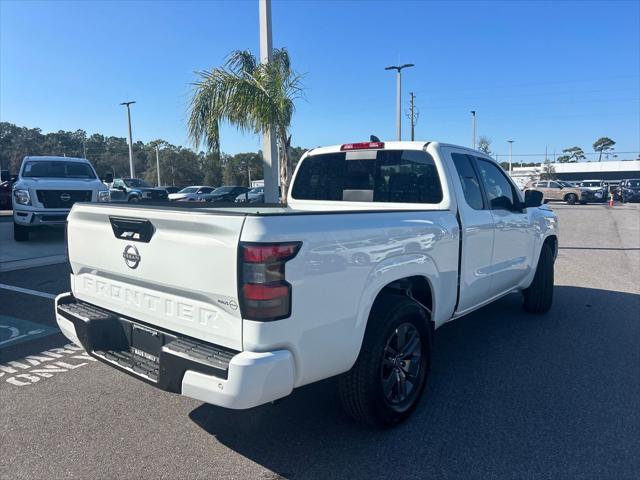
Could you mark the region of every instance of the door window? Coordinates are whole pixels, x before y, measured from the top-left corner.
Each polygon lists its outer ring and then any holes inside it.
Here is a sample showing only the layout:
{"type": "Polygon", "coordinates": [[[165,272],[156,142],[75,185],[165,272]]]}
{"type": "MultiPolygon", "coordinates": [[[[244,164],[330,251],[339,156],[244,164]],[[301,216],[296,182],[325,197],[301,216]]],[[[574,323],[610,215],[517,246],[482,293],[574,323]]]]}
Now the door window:
{"type": "Polygon", "coordinates": [[[513,210],[520,201],[515,195],[513,187],[502,171],[495,165],[492,162],[476,157],[478,167],[491,210],[513,210]]]}
{"type": "Polygon", "coordinates": [[[484,208],[484,204],[482,194],[480,187],[479,180],[473,167],[470,159],[467,155],[455,153],[452,153],[452,159],[460,179],[466,202],[470,207],[476,210],[481,210],[484,208]]]}
{"type": "Polygon", "coordinates": [[[561,187],[561,185],[556,182],[549,182],[549,187],[552,188],[560,189],[561,187]]]}

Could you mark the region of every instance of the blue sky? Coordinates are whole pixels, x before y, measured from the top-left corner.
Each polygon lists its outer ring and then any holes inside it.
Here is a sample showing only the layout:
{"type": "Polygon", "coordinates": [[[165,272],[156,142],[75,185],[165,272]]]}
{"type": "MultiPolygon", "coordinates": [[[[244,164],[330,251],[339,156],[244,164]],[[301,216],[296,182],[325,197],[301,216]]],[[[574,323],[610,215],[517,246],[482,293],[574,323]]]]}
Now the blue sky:
{"type": "MultiPolygon", "coordinates": [[[[292,126],[293,144],[308,147],[367,139],[371,132],[386,140],[395,138],[395,77],[383,67],[400,62],[416,63],[415,68],[404,71],[405,108],[409,91],[415,91],[420,112],[416,138],[470,145],[470,110],[478,111],[478,134],[491,138],[494,152],[507,154],[507,139],[514,138],[514,156],[579,145],[589,152],[594,139],[605,134],[616,140],[618,151],[640,151],[640,1],[579,2],[398,2],[273,1],[273,46],[289,48],[296,71],[305,72],[306,100],[299,102],[292,126]]],[[[0,0],[0,119],[46,131],[85,129],[89,133],[126,136],[126,115],[120,101],[136,99],[132,112],[134,140],[165,139],[176,144],[189,145],[186,129],[186,108],[195,71],[220,65],[233,49],[250,49],[258,54],[258,0],[229,2],[201,1],[17,2],[0,0]]],[[[260,149],[260,139],[226,126],[222,132],[222,150],[231,153],[260,149]]],[[[405,120],[405,139],[409,130],[405,120]]]]}

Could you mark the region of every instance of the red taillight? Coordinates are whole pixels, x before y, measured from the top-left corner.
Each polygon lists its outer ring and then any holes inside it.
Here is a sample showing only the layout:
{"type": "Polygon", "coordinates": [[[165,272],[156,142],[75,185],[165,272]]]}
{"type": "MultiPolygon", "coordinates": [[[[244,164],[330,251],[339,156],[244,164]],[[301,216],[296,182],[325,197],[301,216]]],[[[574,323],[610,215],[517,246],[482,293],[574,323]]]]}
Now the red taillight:
{"type": "Polygon", "coordinates": [[[240,284],[239,295],[241,302],[241,309],[243,318],[262,321],[277,320],[290,316],[292,291],[291,285],[285,279],[285,263],[295,257],[301,246],[300,242],[271,244],[263,243],[240,243],[241,253],[240,284]]]}
{"type": "Polygon", "coordinates": [[[301,245],[297,243],[279,244],[266,244],[262,245],[252,244],[254,245],[248,244],[243,245],[243,258],[245,262],[254,263],[266,263],[283,260],[285,261],[294,256],[301,245]]]}
{"type": "Polygon", "coordinates": [[[341,151],[357,150],[366,149],[381,149],[385,146],[384,142],[359,142],[361,143],[343,144],[341,147],[341,151]]]}

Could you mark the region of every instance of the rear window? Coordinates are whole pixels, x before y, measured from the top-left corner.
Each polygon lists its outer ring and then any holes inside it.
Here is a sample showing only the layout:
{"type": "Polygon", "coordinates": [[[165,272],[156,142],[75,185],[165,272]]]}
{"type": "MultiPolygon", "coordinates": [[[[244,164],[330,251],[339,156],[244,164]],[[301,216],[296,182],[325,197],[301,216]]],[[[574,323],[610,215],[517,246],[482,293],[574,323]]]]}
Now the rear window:
{"type": "Polygon", "coordinates": [[[94,179],[96,176],[91,166],[86,163],[69,161],[27,161],[23,167],[22,176],[27,177],[65,178],[87,178],[94,179]]]}
{"type": "Polygon", "coordinates": [[[297,174],[292,190],[292,198],[302,200],[315,200],[405,203],[439,203],[442,199],[442,191],[437,170],[432,157],[424,151],[412,150],[362,150],[309,156],[303,161],[297,174]]]}

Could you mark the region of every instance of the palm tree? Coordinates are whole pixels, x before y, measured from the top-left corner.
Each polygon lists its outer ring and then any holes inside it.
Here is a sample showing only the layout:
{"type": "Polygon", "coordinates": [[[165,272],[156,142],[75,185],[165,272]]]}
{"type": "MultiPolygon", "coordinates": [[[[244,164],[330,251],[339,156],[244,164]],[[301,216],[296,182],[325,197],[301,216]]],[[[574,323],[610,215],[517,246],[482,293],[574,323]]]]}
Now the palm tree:
{"type": "Polygon", "coordinates": [[[197,146],[204,142],[210,150],[219,152],[219,124],[225,121],[235,125],[241,130],[257,134],[263,134],[271,127],[276,136],[279,148],[281,197],[286,202],[286,194],[291,174],[289,153],[290,139],[289,130],[294,109],[294,101],[302,97],[303,89],[301,82],[302,76],[292,71],[289,54],[286,49],[274,49],[272,61],[267,64],[260,64],[249,51],[234,51],[229,57],[224,66],[207,71],[196,72],[200,79],[194,84],[194,90],[190,105],[188,129],[192,140],[197,146]]]}

